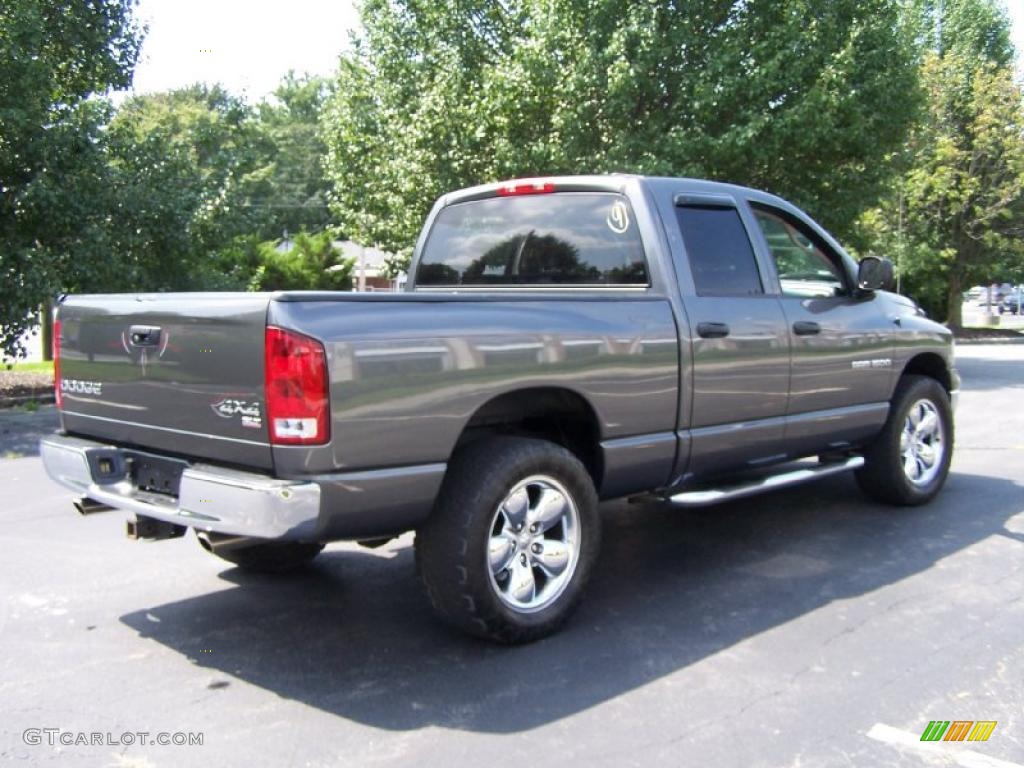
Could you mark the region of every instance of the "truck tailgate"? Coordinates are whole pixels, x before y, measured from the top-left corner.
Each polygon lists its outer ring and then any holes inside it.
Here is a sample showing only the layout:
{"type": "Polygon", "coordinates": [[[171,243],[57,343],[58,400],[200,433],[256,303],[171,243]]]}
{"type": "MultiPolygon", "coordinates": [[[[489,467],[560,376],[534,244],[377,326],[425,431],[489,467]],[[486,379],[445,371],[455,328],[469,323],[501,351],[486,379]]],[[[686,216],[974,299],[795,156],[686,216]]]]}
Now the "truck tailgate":
{"type": "Polygon", "coordinates": [[[62,416],[64,429],[71,433],[178,454],[253,467],[269,468],[273,465],[264,404],[264,338],[269,294],[189,294],[95,295],[66,298],[60,306],[60,385],[63,399],[62,416]]]}

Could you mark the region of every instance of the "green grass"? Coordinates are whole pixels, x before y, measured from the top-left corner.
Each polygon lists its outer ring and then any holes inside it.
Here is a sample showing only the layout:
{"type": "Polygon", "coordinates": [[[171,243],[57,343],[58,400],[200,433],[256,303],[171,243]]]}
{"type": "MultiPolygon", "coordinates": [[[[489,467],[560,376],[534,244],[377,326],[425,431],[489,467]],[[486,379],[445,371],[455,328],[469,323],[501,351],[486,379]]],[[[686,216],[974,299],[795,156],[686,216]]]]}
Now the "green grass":
{"type": "Polygon", "coordinates": [[[53,362],[37,362],[25,363],[23,362],[13,363],[5,361],[0,364],[0,370],[12,370],[16,372],[33,373],[53,373],[53,362]]]}

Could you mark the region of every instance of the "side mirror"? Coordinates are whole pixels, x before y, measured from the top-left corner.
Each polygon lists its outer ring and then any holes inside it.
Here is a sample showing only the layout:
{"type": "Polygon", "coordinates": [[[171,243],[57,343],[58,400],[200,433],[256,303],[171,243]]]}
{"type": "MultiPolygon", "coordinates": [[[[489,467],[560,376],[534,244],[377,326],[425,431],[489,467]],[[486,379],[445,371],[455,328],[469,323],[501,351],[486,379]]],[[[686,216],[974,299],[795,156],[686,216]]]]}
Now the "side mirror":
{"type": "Polygon", "coordinates": [[[860,290],[867,291],[886,290],[893,284],[894,272],[892,263],[889,259],[872,256],[866,256],[859,263],[857,279],[857,285],[860,290]]]}

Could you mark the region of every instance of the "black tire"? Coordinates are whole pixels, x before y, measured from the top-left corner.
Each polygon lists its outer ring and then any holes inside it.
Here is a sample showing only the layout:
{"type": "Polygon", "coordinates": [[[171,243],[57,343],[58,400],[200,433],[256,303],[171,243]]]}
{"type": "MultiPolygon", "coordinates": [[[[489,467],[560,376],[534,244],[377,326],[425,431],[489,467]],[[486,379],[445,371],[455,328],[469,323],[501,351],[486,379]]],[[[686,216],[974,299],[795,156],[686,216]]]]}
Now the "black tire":
{"type": "Polygon", "coordinates": [[[325,545],[317,542],[268,541],[255,543],[233,543],[236,537],[213,534],[199,534],[200,543],[204,549],[220,558],[237,566],[245,571],[268,574],[280,574],[290,572],[306,566],[321,552],[325,545]]]}
{"type": "MultiPolygon", "coordinates": [[[[569,617],[580,601],[600,547],[600,521],[597,496],[591,477],[577,457],[557,444],[537,439],[506,437],[485,439],[469,444],[453,457],[430,519],[417,530],[415,551],[417,567],[431,603],[441,618],[467,633],[506,644],[528,643],[555,632],[569,617]],[[523,554],[515,548],[506,568],[496,573],[489,560],[489,549],[497,526],[508,525],[503,510],[517,488],[536,495],[535,481],[542,484],[548,480],[557,483],[570,499],[565,514],[575,507],[576,518],[561,517],[573,531],[575,562],[560,584],[556,578],[551,581],[551,602],[526,611],[509,606],[510,592],[499,598],[499,580],[510,577],[523,554]]],[[[548,575],[540,565],[522,559],[522,572],[528,571],[539,601],[548,575]]],[[[509,544],[528,554],[528,544],[509,544]]],[[[519,535],[524,538],[530,535],[526,529],[519,535]]]]}
{"type": "Polygon", "coordinates": [[[927,503],[941,490],[948,475],[954,444],[954,423],[948,394],[939,382],[929,377],[917,375],[906,375],[901,378],[894,394],[888,418],[881,432],[864,452],[865,466],[856,472],[857,483],[867,495],[879,501],[900,506],[914,506],[927,503]],[[941,459],[935,463],[937,469],[930,479],[919,483],[912,481],[905,470],[901,447],[901,440],[911,409],[923,401],[932,404],[940,422],[943,448],[941,459]]]}

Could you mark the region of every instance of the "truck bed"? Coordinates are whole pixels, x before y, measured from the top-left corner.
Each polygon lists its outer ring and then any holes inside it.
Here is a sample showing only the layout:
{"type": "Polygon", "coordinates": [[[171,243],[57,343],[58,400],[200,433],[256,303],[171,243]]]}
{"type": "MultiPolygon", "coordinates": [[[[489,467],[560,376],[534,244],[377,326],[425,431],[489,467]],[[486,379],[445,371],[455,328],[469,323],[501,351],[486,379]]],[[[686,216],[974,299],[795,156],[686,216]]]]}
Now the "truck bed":
{"type": "MultiPolygon", "coordinates": [[[[601,426],[599,438],[613,455],[619,443],[651,441],[659,446],[646,467],[622,466],[620,472],[648,474],[653,485],[667,481],[675,459],[675,427],[679,405],[679,346],[671,307],[666,298],[638,293],[614,296],[579,290],[544,294],[456,293],[370,294],[301,292],[269,294],[158,294],[70,297],[61,305],[62,380],[67,382],[62,413],[64,429],[70,434],[247,468],[271,470],[281,478],[446,462],[469,417],[500,394],[533,386],[562,387],[591,403],[601,426]],[[314,446],[271,445],[265,420],[264,335],[267,325],[295,330],[323,343],[328,361],[332,432],[329,443],[314,446]],[[132,329],[160,329],[159,343],[149,347],[132,345],[132,329]]],[[[616,483],[614,457],[607,482],[616,483]]]]}

